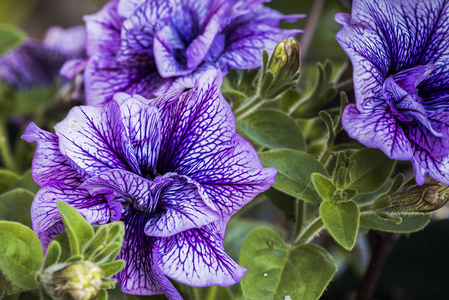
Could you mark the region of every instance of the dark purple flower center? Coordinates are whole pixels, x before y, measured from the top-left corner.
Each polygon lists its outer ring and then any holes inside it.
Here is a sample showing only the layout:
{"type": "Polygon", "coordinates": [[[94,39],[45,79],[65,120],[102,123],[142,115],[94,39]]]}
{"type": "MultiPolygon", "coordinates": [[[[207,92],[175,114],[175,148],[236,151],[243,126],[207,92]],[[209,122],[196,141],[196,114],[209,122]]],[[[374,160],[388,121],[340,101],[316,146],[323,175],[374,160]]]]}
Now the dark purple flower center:
{"type": "Polygon", "coordinates": [[[392,112],[399,121],[407,123],[414,123],[418,122],[426,128],[436,137],[442,137],[445,135],[438,130],[438,124],[434,124],[428,115],[424,101],[418,94],[418,85],[428,77],[435,68],[434,64],[429,64],[425,65],[421,65],[401,71],[399,73],[390,76],[384,81],[382,93],[392,112]]]}

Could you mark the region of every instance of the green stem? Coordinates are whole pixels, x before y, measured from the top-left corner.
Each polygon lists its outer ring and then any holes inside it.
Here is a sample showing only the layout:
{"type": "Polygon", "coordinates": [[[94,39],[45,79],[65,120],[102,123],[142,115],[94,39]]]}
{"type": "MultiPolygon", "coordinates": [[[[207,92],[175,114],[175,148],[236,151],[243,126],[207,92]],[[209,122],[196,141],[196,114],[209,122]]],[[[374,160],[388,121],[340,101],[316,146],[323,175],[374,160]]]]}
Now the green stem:
{"type": "Polygon", "coordinates": [[[323,221],[322,221],[321,217],[319,217],[305,227],[303,232],[297,237],[294,243],[295,245],[304,244],[310,242],[317,233],[323,229],[324,225],[323,221]]]}
{"type": "Polygon", "coordinates": [[[247,101],[243,103],[243,105],[237,108],[234,113],[236,119],[241,119],[251,114],[263,104],[263,99],[256,95],[256,96],[247,99],[247,101]]]}
{"type": "Polygon", "coordinates": [[[326,164],[327,160],[328,160],[331,154],[331,153],[328,148],[329,147],[325,146],[325,149],[321,155],[319,160],[323,165],[326,164]]]}
{"type": "Polygon", "coordinates": [[[303,227],[304,220],[305,214],[305,202],[302,200],[298,198],[295,203],[296,213],[295,228],[294,237],[296,237],[300,235],[302,227],[303,227]]]}
{"type": "Polygon", "coordinates": [[[3,162],[6,168],[12,171],[17,171],[15,161],[13,156],[11,150],[9,143],[8,138],[6,127],[6,122],[4,119],[0,119],[0,154],[3,162]]]}

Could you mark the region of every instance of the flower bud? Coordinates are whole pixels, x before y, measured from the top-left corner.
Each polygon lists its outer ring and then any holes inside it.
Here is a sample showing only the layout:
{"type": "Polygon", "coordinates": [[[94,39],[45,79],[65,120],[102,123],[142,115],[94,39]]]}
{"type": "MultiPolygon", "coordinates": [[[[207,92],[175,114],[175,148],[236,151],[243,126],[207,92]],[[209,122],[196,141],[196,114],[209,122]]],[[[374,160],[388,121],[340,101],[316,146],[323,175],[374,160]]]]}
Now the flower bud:
{"type": "Polygon", "coordinates": [[[44,271],[41,278],[41,284],[45,292],[54,299],[61,300],[90,300],[95,299],[99,292],[103,273],[101,268],[89,261],[83,261],[67,264],[59,264],[51,267],[44,271]]]}
{"type": "Polygon", "coordinates": [[[418,185],[400,189],[390,197],[391,205],[382,209],[384,212],[423,213],[429,213],[439,209],[449,201],[449,190],[447,186],[429,177],[428,177],[425,183],[420,186],[418,185]]]}
{"type": "Polygon", "coordinates": [[[300,50],[298,42],[293,38],[288,38],[277,45],[271,58],[268,65],[268,69],[273,73],[275,78],[281,83],[288,81],[292,77],[296,75],[299,70],[300,64],[300,50]]]}
{"type": "Polygon", "coordinates": [[[277,45],[266,67],[264,67],[264,72],[260,81],[259,92],[260,97],[267,100],[274,99],[279,96],[293,85],[296,84],[299,77],[300,61],[300,48],[298,42],[293,38],[288,38],[277,45]]]}

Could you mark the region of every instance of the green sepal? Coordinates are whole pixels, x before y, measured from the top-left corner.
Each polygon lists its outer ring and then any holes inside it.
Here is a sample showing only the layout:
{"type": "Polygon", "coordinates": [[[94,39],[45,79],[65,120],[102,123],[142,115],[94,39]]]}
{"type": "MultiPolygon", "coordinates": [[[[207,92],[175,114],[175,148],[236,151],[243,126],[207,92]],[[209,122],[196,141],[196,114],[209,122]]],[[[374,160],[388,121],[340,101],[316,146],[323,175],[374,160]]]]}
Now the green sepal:
{"type": "Polygon", "coordinates": [[[64,202],[58,201],[57,206],[61,214],[66,230],[70,243],[72,255],[77,255],[81,253],[81,251],[86,245],[94,236],[94,232],[91,226],[77,210],[64,202]]]}
{"type": "Polygon", "coordinates": [[[431,215],[429,214],[409,215],[405,215],[401,216],[401,222],[398,224],[391,220],[380,216],[375,212],[364,212],[360,214],[360,226],[365,228],[383,231],[389,232],[404,233],[409,233],[418,231],[424,228],[430,221],[431,215]]]}
{"type": "Polygon", "coordinates": [[[58,263],[59,260],[61,256],[61,252],[62,250],[61,245],[58,241],[54,240],[50,243],[50,244],[47,250],[42,267],[42,271],[49,267],[57,263],[58,263]]]}
{"type": "Polygon", "coordinates": [[[85,259],[84,255],[80,254],[76,254],[78,255],[74,255],[69,258],[64,262],[68,263],[75,262],[83,261],[85,259]]]}
{"type": "Polygon", "coordinates": [[[355,244],[356,239],[359,226],[359,209],[356,203],[352,202],[335,203],[328,201],[323,201],[320,206],[320,215],[327,229],[336,242],[338,243],[347,250],[352,250],[355,244]]]}
{"type": "Polygon", "coordinates": [[[96,300],[106,300],[108,299],[108,295],[106,290],[104,289],[100,289],[100,290],[97,297],[96,296],[96,300]]]}
{"type": "Polygon", "coordinates": [[[103,249],[99,252],[89,257],[89,260],[97,264],[100,264],[112,261],[116,258],[120,251],[122,244],[122,243],[117,242],[114,242],[110,243],[103,249]]]}
{"type": "Polygon", "coordinates": [[[335,186],[331,179],[319,173],[312,173],[311,178],[314,186],[319,195],[325,200],[326,200],[330,201],[336,191],[336,187],[335,186]]]}
{"type": "Polygon", "coordinates": [[[125,261],[123,260],[116,260],[111,262],[99,265],[99,266],[103,271],[103,276],[104,278],[108,278],[113,275],[117,273],[121,270],[122,270],[125,265],[125,261]]]}
{"type": "Polygon", "coordinates": [[[106,226],[100,226],[100,228],[96,231],[94,236],[92,240],[86,246],[83,252],[83,253],[85,257],[89,257],[93,254],[97,253],[106,246],[106,241],[108,237],[109,232],[108,231],[108,227],[106,226]]]}
{"type": "Polygon", "coordinates": [[[321,119],[325,124],[327,128],[328,132],[327,142],[327,146],[328,148],[332,147],[335,137],[333,122],[331,117],[330,114],[325,111],[321,111],[320,110],[319,115],[321,119]]]}

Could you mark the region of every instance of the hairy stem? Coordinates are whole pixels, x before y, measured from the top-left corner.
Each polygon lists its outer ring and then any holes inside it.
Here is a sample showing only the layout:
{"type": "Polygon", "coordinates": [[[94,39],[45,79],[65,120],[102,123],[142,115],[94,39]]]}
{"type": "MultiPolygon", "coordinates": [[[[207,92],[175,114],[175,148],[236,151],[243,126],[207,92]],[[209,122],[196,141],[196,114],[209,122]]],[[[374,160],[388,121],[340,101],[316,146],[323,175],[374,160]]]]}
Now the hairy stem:
{"type": "Polygon", "coordinates": [[[378,231],[380,232],[376,232],[377,236],[377,240],[373,255],[370,262],[368,269],[365,274],[361,284],[358,291],[357,300],[367,300],[371,299],[373,293],[384,266],[400,235],[401,234],[395,233],[382,232],[378,231]]]}
{"type": "Polygon", "coordinates": [[[294,244],[296,245],[303,244],[310,242],[316,235],[316,234],[324,228],[324,224],[320,216],[313,221],[307,225],[301,233],[295,240],[294,244]]]}
{"type": "Polygon", "coordinates": [[[295,217],[295,229],[293,237],[295,238],[299,236],[304,223],[305,203],[304,201],[298,198],[297,197],[295,204],[295,210],[296,208],[295,217]]]}

